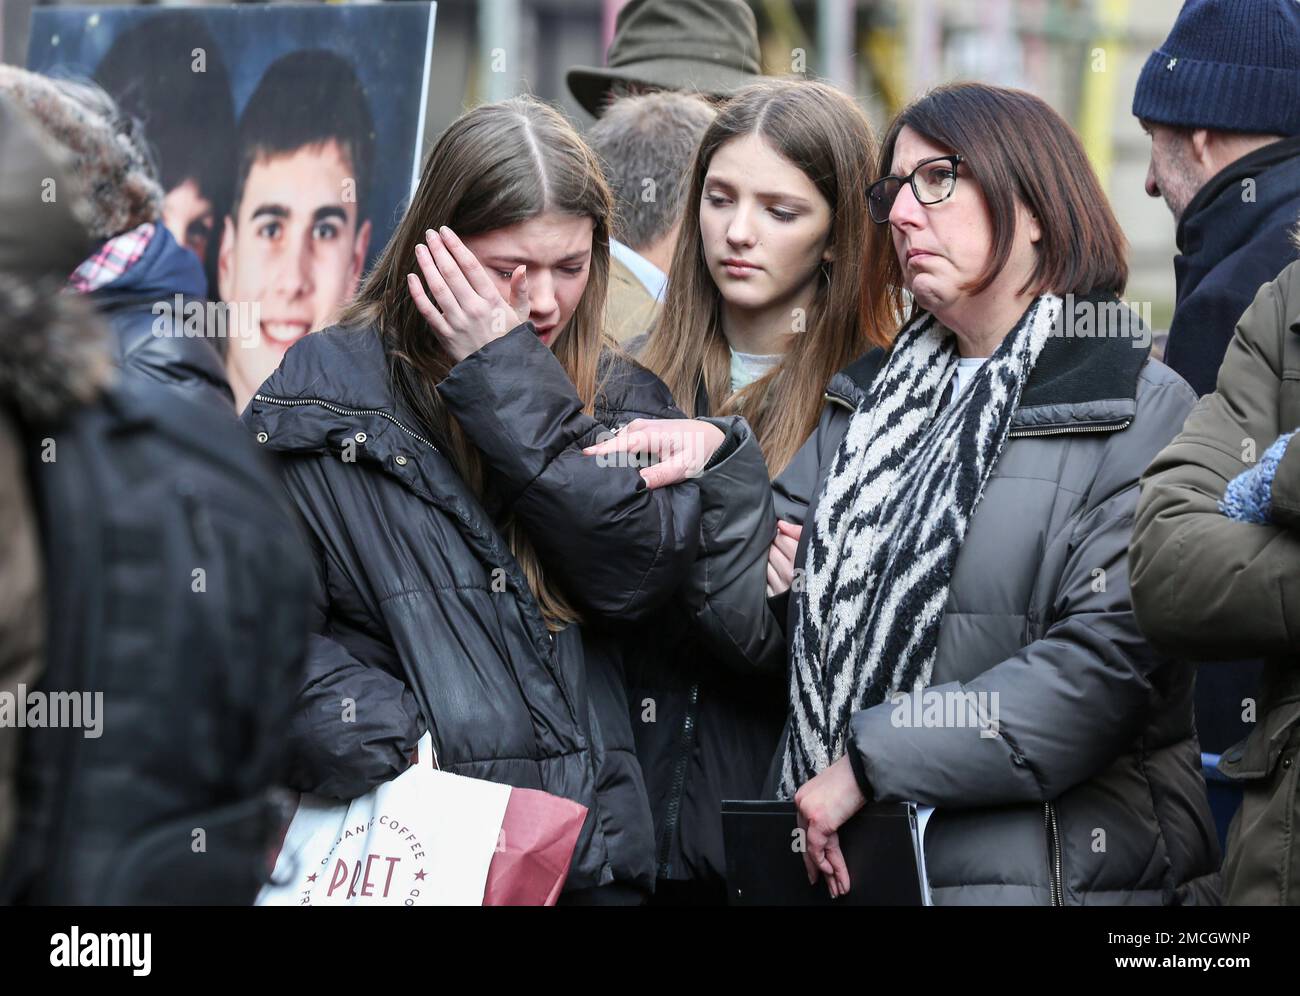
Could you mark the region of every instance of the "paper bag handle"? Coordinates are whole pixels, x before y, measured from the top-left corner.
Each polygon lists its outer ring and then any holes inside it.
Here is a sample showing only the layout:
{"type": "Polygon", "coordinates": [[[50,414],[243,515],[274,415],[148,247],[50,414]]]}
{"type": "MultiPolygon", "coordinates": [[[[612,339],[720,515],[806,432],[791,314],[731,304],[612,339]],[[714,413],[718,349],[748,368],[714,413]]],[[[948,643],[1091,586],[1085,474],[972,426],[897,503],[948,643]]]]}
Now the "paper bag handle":
{"type": "Polygon", "coordinates": [[[418,764],[422,763],[434,770],[441,770],[436,750],[433,744],[431,732],[427,731],[420,739],[417,744],[415,756],[413,763],[418,764]]]}

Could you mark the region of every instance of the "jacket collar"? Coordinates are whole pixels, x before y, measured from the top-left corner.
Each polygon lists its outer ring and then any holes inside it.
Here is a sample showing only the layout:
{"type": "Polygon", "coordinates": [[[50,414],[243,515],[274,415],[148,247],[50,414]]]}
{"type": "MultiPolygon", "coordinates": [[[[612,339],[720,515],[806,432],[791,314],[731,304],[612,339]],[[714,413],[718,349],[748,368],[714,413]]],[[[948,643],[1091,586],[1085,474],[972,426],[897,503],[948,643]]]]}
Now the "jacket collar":
{"type": "MultiPolygon", "coordinates": [[[[1176,229],[1176,242],[1181,254],[1194,253],[1199,247],[1209,215],[1213,215],[1212,206],[1225,196],[1232,198],[1234,211],[1239,210],[1242,181],[1259,175],[1280,165],[1291,163],[1300,168],[1300,135],[1277,141],[1255,150],[1230,164],[1209,180],[1193,197],[1185,209],[1176,229]]],[[[1256,184],[1255,196],[1260,200],[1294,200],[1296,187],[1290,183],[1267,184],[1256,184]]],[[[1244,242],[1255,235],[1254,226],[1242,226],[1240,232],[1240,241],[1244,242]]],[[[1222,234],[1215,225],[1217,236],[1222,234]]]]}
{"type": "Polygon", "coordinates": [[[321,399],[347,408],[391,410],[397,401],[388,378],[387,360],[378,332],[372,328],[350,328],[334,326],[300,339],[287,351],[280,364],[263,384],[257,393],[288,400],[321,399]]]}
{"type": "Polygon", "coordinates": [[[610,257],[622,265],[656,303],[661,302],[666,294],[668,276],[654,264],[631,248],[611,237],[610,242],[610,257]]]}
{"type": "Polygon", "coordinates": [[[387,358],[377,332],[372,328],[353,329],[336,326],[302,338],[289,349],[281,363],[254,396],[242,418],[261,444],[274,451],[308,453],[339,452],[361,461],[375,463],[416,490],[429,493],[457,490],[446,477],[449,467],[434,441],[427,437],[417,418],[397,399],[388,375],[387,358]]]}
{"type": "Polygon", "coordinates": [[[153,224],[153,230],[141,255],[114,278],[91,292],[92,299],[101,307],[123,301],[158,300],[171,301],[176,293],[191,298],[206,297],[207,284],[202,265],[195,254],[177,243],[167,228],[159,221],[153,224]]]}
{"type": "MultiPolygon", "coordinates": [[[[1112,295],[1067,296],[1060,324],[1045,344],[1023,390],[1011,427],[1011,436],[1116,430],[1126,427],[1136,412],[1137,379],[1150,354],[1150,331],[1135,312],[1112,295]]],[[[886,359],[885,349],[876,348],[833,377],[826,391],[828,401],[856,409],[886,359]]]]}

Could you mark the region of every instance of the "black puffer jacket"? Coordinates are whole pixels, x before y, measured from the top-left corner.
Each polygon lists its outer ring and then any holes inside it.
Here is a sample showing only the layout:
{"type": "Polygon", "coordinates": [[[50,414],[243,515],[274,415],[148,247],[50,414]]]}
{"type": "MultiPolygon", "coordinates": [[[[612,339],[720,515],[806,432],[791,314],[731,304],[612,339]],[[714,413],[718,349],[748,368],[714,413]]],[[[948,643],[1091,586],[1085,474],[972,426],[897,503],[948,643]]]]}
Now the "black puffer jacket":
{"type": "Polygon", "coordinates": [[[0,902],[64,905],[251,904],[266,876],[266,855],[278,828],[278,809],[267,796],[284,755],[283,719],[294,695],[304,646],[308,571],[288,505],[275,499],[276,480],[230,413],[224,419],[144,378],[111,379],[110,340],[82,298],[61,292],[67,275],[90,250],[70,195],[47,204],[31,195],[50,176],[68,190],[59,162],[26,115],[0,97],[0,420],[14,464],[4,490],[12,497],[30,496],[30,517],[5,513],[0,548],[0,685],[8,695],[27,683],[26,700],[47,703],[40,725],[0,729],[0,846],[16,814],[17,843],[0,862],[0,902]],[[22,756],[17,793],[10,790],[19,745],[22,756]]]}
{"type": "MultiPolygon", "coordinates": [[[[703,567],[683,589],[686,605],[665,610],[628,645],[628,695],[637,750],[654,814],[656,879],[698,884],[698,900],[711,896],[722,901],[727,867],[723,846],[722,801],[761,798],[764,778],[784,725],[788,699],[783,658],[769,658],[760,666],[738,663],[703,646],[695,627],[700,615],[710,615],[716,628],[749,624],[738,612],[728,611],[728,592],[713,585],[714,572],[703,567]]],[[[701,488],[706,543],[712,528],[724,520],[735,527],[712,533],[719,539],[708,547],[700,563],[746,557],[749,547],[770,546],[777,529],[768,498],[767,468],[756,442],[752,455],[732,458],[735,465],[701,488]],[[735,512],[722,510],[735,501],[735,512]],[[749,498],[760,489],[763,498],[749,498]]]]}
{"type": "MultiPolygon", "coordinates": [[[[486,460],[493,500],[481,504],[392,390],[382,346],[373,330],[327,330],[295,345],[243,415],[259,442],[281,454],[287,486],[313,537],[319,588],[313,646],[294,730],[296,787],[346,799],[400,773],[426,723],[431,727],[444,769],[551,792],[586,804],[590,811],[565,888],[588,888],[616,881],[652,888],[651,822],[632,742],[620,660],[623,631],[601,625],[645,618],[674,593],[697,556],[700,501],[695,483],[649,492],[634,466],[605,466],[580,452],[610,426],[641,416],[677,415],[659,380],[629,363],[608,367],[597,419],[588,418],[558,361],[525,324],[457,364],[438,393],[486,460]],[[589,620],[552,636],[496,522],[506,508],[513,512],[550,572],[589,620]],[[355,703],[354,723],[341,718],[345,699],[355,703]]],[[[747,429],[734,419],[727,452],[747,429]]]]}
{"type": "MultiPolygon", "coordinates": [[[[786,717],[787,690],[783,657],[771,653],[754,664],[742,653],[718,653],[699,638],[702,627],[727,644],[747,644],[753,621],[746,584],[730,585],[739,572],[736,565],[764,560],[776,531],[766,464],[756,440],[699,481],[702,513],[702,551],[678,600],[660,612],[630,650],[627,669],[633,728],[655,822],[657,879],[695,884],[697,902],[724,897],[726,868],[720,806],[724,799],[758,799],[786,717]]],[[[696,399],[696,412],[709,410],[703,391],[696,399]]],[[[645,340],[634,340],[628,347],[635,352],[645,340]]]]}

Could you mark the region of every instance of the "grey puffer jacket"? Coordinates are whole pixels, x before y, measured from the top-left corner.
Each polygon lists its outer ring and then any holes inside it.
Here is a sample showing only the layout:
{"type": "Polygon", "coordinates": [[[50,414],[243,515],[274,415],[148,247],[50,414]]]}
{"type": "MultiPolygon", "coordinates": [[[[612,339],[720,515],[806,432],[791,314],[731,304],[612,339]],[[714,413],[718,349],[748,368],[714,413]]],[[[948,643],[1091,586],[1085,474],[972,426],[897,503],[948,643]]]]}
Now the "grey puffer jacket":
{"type": "MultiPolygon", "coordinates": [[[[935,904],[1213,904],[1219,902],[1219,851],[1202,779],[1192,711],[1192,670],[1153,652],[1138,630],[1131,605],[1127,561],[1140,475],[1177,431],[1197,399],[1184,381],[1129,338],[1054,338],[1045,347],[1025,387],[1007,442],[986,486],[954,568],[929,692],[947,696],[920,700],[923,705],[956,703],[950,693],[974,693],[999,733],[968,726],[918,723],[889,701],[854,714],[849,754],[870,798],[885,802],[914,801],[938,807],[925,836],[927,868],[935,904]]],[[[798,523],[812,520],[817,496],[850,418],[886,355],[877,349],[832,380],[818,430],[774,484],[778,516],[798,523]]],[[[786,596],[758,615],[747,645],[730,644],[755,662],[785,652],[785,632],[793,632],[795,601],[786,596]]],[[[748,570],[752,605],[762,604],[765,572],[757,563],[748,570]]],[[[806,532],[795,565],[804,566],[806,532]]]]}

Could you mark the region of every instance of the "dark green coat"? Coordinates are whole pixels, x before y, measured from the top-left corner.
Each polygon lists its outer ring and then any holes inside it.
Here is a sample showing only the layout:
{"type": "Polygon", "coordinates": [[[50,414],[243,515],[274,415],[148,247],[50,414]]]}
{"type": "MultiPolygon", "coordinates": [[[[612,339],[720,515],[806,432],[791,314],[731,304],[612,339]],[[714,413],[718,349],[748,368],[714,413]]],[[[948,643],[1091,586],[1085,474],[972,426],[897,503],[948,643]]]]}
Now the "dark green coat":
{"type": "Polygon", "coordinates": [[[1273,525],[1238,524],[1216,509],[1228,482],[1244,470],[1281,434],[1300,426],[1300,262],[1263,287],[1237,325],[1213,394],[1205,396],[1188,418],[1180,435],[1157,457],[1145,475],[1131,555],[1134,605],[1142,628],[1155,643],[1189,657],[1208,660],[1256,655],[1268,658],[1256,712],[1257,726],[1247,739],[1223,754],[1220,769],[1244,788],[1243,802],[1230,830],[1224,867],[1226,899],[1231,904],[1300,904],[1300,801],[1297,797],[1297,756],[1300,752],[1300,496],[1300,446],[1290,446],[1278,469],[1272,492],[1273,525]]]}

